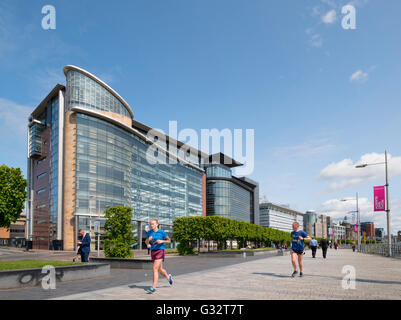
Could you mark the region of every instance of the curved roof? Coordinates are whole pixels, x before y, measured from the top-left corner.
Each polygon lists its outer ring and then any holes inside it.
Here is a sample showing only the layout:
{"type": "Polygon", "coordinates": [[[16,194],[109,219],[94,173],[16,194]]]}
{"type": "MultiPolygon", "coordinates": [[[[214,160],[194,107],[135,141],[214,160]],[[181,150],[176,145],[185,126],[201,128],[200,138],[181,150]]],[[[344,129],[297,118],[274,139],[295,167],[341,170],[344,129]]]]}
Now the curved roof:
{"type": "Polygon", "coordinates": [[[131,108],[128,104],[120,95],[104,82],[92,74],[85,70],[81,68],[72,65],[68,65],[63,68],[64,75],[65,74],[66,76],[68,71],[73,70],[77,71],[87,76],[99,84],[107,90],[121,102],[126,108],[130,114],[132,119],[133,119],[133,113],[131,108]]]}

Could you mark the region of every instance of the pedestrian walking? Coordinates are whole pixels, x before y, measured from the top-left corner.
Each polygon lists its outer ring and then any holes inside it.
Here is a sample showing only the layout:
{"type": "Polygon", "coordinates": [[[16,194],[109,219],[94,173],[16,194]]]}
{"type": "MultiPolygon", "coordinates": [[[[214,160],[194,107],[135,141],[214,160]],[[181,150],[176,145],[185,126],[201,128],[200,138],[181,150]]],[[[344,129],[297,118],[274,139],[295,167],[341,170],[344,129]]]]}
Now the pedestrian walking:
{"type": "Polygon", "coordinates": [[[328,244],[328,243],[327,239],[323,237],[320,242],[320,245],[322,249],[323,258],[326,259],[328,244]]]}
{"type": "Polygon", "coordinates": [[[315,238],[311,238],[313,239],[310,242],[309,247],[311,248],[312,252],[312,257],[314,258],[316,257],[316,253],[318,245],[318,243],[316,239],[315,238]]]}
{"type": "Polygon", "coordinates": [[[338,247],[338,242],[337,241],[334,243],[334,247],[336,251],[338,247]]]}
{"type": "Polygon", "coordinates": [[[303,277],[303,263],[302,261],[304,253],[304,240],[311,240],[311,238],[307,233],[302,230],[300,230],[298,222],[294,222],[292,226],[293,230],[291,233],[291,261],[293,266],[294,272],[293,270],[292,277],[294,277],[298,273],[297,268],[296,261],[298,257],[298,263],[300,271],[299,277],[303,277]]]}
{"type": "Polygon", "coordinates": [[[332,248],[332,241],[330,239],[329,246],[331,250],[332,248]]]}
{"type": "Polygon", "coordinates": [[[80,228],[79,233],[82,237],[82,241],[78,241],[77,243],[81,246],[79,247],[78,252],[80,251],[81,259],[82,262],[90,262],[88,261],[90,250],[91,238],[88,232],[87,234],[84,230],[81,229],[80,228]]]}
{"type": "Polygon", "coordinates": [[[356,244],[354,240],[352,243],[352,248],[353,252],[355,252],[356,246],[356,244]]]}
{"type": "Polygon", "coordinates": [[[166,270],[162,268],[162,263],[165,257],[165,250],[164,243],[171,243],[170,239],[165,231],[158,229],[159,224],[157,219],[151,219],[150,224],[151,230],[147,232],[147,238],[145,242],[147,246],[151,251],[151,257],[153,264],[153,283],[151,287],[146,290],[150,293],[155,293],[157,284],[158,283],[159,273],[163,275],[171,286],[173,283],[172,275],[168,274],[166,270]]]}

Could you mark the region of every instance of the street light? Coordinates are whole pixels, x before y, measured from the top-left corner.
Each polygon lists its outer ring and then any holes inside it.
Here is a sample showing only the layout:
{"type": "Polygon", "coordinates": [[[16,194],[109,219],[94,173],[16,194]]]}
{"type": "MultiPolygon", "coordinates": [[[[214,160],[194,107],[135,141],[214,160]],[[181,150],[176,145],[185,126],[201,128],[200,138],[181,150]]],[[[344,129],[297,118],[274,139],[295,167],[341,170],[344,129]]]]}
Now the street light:
{"type": "Polygon", "coordinates": [[[390,221],[390,215],[389,202],[388,189],[389,185],[388,180],[388,171],[387,152],[385,149],[385,162],[384,162],[365,164],[356,165],[355,167],[358,168],[363,168],[369,165],[372,165],[385,164],[385,171],[386,185],[385,183],[386,191],[386,205],[387,221],[388,241],[388,256],[392,257],[391,244],[391,240],[390,221]]]}
{"type": "Polygon", "coordinates": [[[354,199],[342,199],[339,201],[343,201],[356,200],[356,204],[357,220],[357,231],[358,249],[359,253],[360,251],[360,215],[358,203],[358,193],[356,193],[356,198],[354,199]]]}

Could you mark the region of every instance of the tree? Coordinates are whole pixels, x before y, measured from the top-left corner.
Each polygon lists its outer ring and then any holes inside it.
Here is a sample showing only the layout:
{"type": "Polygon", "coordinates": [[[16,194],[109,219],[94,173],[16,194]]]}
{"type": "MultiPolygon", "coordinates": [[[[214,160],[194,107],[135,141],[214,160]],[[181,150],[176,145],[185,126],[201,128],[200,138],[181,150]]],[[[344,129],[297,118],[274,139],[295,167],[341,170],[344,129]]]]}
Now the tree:
{"type": "Polygon", "coordinates": [[[132,258],[132,253],[131,246],[136,242],[133,235],[134,227],[131,222],[132,216],[132,207],[116,206],[114,207],[110,207],[104,212],[107,219],[104,227],[106,231],[104,246],[105,257],[132,258]]]}
{"type": "Polygon", "coordinates": [[[4,227],[9,229],[11,223],[15,222],[19,217],[25,206],[25,202],[27,197],[26,187],[27,189],[27,181],[23,176],[19,168],[10,168],[4,164],[0,166],[0,227],[4,227]]]}

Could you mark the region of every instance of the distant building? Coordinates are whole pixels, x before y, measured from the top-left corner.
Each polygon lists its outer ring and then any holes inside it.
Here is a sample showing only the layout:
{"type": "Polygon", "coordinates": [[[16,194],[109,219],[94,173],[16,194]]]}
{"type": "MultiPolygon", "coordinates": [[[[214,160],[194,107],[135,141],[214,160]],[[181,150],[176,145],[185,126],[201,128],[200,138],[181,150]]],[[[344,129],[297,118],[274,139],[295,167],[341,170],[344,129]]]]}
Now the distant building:
{"type": "Polygon", "coordinates": [[[384,228],[375,228],[375,240],[379,241],[383,241],[384,237],[384,228]]]}
{"type": "Polygon", "coordinates": [[[16,246],[20,245],[21,246],[25,243],[26,233],[26,216],[21,215],[20,218],[18,218],[16,222],[12,223],[11,224],[9,229],[5,228],[0,228],[0,245],[11,245],[16,246]]]}
{"type": "Polygon", "coordinates": [[[271,203],[264,202],[259,204],[260,224],[263,227],[268,227],[288,232],[292,232],[292,226],[293,222],[298,222],[300,225],[300,229],[304,229],[303,221],[305,216],[300,212],[284,207],[271,203]]]}
{"type": "Polygon", "coordinates": [[[348,217],[343,218],[345,219],[339,224],[345,227],[345,238],[348,239],[352,239],[357,240],[357,232],[355,232],[354,227],[347,218],[348,217]]]}
{"type": "Polygon", "coordinates": [[[328,223],[332,223],[328,216],[321,214],[316,214],[316,212],[312,210],[310,210],[305,213],[304,218],[304,228],[305,232],[314,237],[318,237],[319,238],[323,237],[327,238],[328,236],[328,223]]]}
{"type": "Polygon", "coordinates": [[[304,216],[304,230],[307,234],[311,236],[315,236],[315,225],[317,221],[317,217],[315,212],[313,211],[307,211],[304,216]]]}
{"type": "Polygon", "coordinates": [[[374,240],[375,238],[375,232],[374,223],[372,222],[361,222],[361,228],[362,234],[363,236],[363,232],[366,232],[366,240],[374,240]]]}
{"type": "Polygon", "coordinates": [[[333,227],[334,232],[334,236],[333,240],[336,240],[345,239],[346,233],[346,227],[340,224],[334,224],[333,227]]]}

